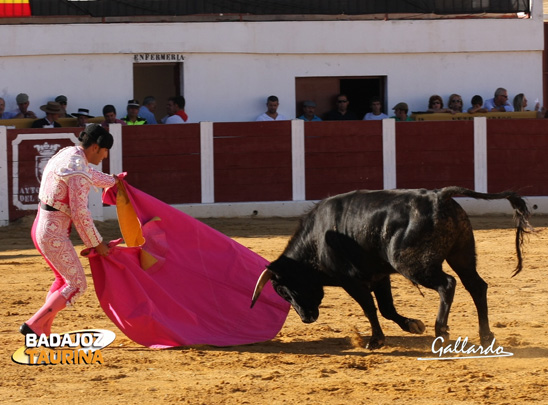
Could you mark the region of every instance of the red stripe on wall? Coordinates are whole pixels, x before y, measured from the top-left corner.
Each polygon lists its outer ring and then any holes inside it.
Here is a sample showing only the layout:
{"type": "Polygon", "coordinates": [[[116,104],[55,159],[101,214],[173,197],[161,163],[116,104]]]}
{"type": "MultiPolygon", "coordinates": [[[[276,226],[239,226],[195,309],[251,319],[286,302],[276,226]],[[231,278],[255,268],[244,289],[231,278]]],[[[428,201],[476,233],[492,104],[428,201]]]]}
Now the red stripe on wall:
{"type": "Polygon", "coordinates": [[[488,133],[487,140],[488,149],[487,153],[488,163],[488,192],[496,192],[511,189],[516,190],[527,196],[543,196],[548,195],[548,120],[527,120],[525,126],[523,120],[516,121],[508,120],[501,121],[488,119],[487,126],[488,133]]]}
{"type": "Polygon", "coordinates": [[[474,127],[472,121],[445,122],[433,121],[423,122],[402,122],[396,123],[396,154],[397,188],[424,188],[431,189],[454,185],[474,189],[474,127]]]}
{"type": "Polygon", "coordinates": [[[123,158],[123,170],[128,172],[128,182],[137,188],[169,204],[194,203],[201,203],[201,195],[200,130],[199,124],[185,124],[183,125],[164,125],[126,126],[122,128],[123,158]]]}
{"type": "Polygon", "coordinates": [[[357,189],[383,189],[382,121],[338,121],[336,122],[305,122],[305,128],[306,200],[316,200],[357,189]]]}
{"type": "Polygon", "coordinates": [[[214,123],[214,146],[215,202],[268,201],[287,201],[292,199],[292,185],[291,124],[289,120],[278,122],[222,123],[214,123]]]}

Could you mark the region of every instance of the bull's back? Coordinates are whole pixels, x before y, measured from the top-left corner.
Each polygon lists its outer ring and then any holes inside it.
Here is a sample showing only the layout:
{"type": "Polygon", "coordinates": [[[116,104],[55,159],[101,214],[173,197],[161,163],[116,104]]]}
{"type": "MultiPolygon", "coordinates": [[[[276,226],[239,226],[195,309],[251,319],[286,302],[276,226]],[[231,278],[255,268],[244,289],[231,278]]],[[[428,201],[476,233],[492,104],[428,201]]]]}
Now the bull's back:
{"type": "Polygon", "coordinates": [[[471,228],[467,214],[453,198],[440,199],[438,191],[419,190],[382,190],[376,191],[360,190],[331,197],[319,203],[314,214],[315,234],[325,236],[323,241],[317,241],[327,249],[335,247],[347,254],[351,244],[355,255],[359,245],[364,260],[370,261],[374,258],[391,264],[411,254],[416,261],[418,257],[427,257],[431,260],[443,260],[454,245],[464,239],[468,240],[471,235],[471,228]]]}

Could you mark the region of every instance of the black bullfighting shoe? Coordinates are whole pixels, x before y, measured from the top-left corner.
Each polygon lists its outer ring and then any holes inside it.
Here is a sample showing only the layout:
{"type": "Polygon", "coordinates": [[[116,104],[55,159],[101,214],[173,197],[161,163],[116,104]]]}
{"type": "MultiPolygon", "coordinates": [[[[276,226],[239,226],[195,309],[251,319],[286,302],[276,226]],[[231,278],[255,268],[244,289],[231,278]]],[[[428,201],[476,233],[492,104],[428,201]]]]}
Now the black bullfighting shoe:
{"type": "Polygon", "coordinates": [[[37,334],[25,323],[23,323],[20,327],[19,331],[24,335],[31,334],[37,334]]]}

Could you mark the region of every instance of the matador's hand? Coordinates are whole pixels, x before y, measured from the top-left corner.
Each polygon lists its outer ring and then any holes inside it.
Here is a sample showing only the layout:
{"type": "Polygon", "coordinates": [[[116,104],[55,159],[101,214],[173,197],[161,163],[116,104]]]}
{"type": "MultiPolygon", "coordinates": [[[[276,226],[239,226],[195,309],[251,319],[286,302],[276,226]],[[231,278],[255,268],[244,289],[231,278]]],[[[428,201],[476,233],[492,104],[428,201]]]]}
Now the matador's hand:
{"type": "Polygon", "coordinates": [[[96,252],[100,255],[104,257],[108,256],[110,249],[107,245],[102,242],[100,244],[95,247],[96,252]]]}

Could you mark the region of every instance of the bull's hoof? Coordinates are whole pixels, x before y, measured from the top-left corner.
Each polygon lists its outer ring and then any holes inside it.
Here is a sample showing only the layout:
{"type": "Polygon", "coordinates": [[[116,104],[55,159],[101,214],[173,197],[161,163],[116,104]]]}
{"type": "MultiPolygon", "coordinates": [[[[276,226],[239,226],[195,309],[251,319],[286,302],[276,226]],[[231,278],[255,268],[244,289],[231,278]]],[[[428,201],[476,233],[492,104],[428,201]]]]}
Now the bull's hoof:
{"type": "Polygon", "coordinates": [[[492,343],[495,338],[493,333],[491,332],[488,333],[488,334],[481,336],[480,335],[481,345],[483,348],[487,348],[492,343]]]}
{"type": "Polygon", "coordinates": [[[378,349],[384,346],[384,342],[385,340],[384,336],[382,337],[371,337],[367,345],[366,346],[367,349],[372,350],[378,349]]]}
{"type": "Polygon", "coordinates": [[[436,337],[442,337],[446,343],[449,339],[449,326],[445,325],[446,326],[440,326],[436,325],[435,329],[436,335],[436,337]]]}
{"type": "Polygon", "coordinates": [[[408,329],[408,332],[415,334],[421,334],[425,332],[425,326],[423,322],[419,320],[413,319],[409,319],[406,321],[408,329]]]}

